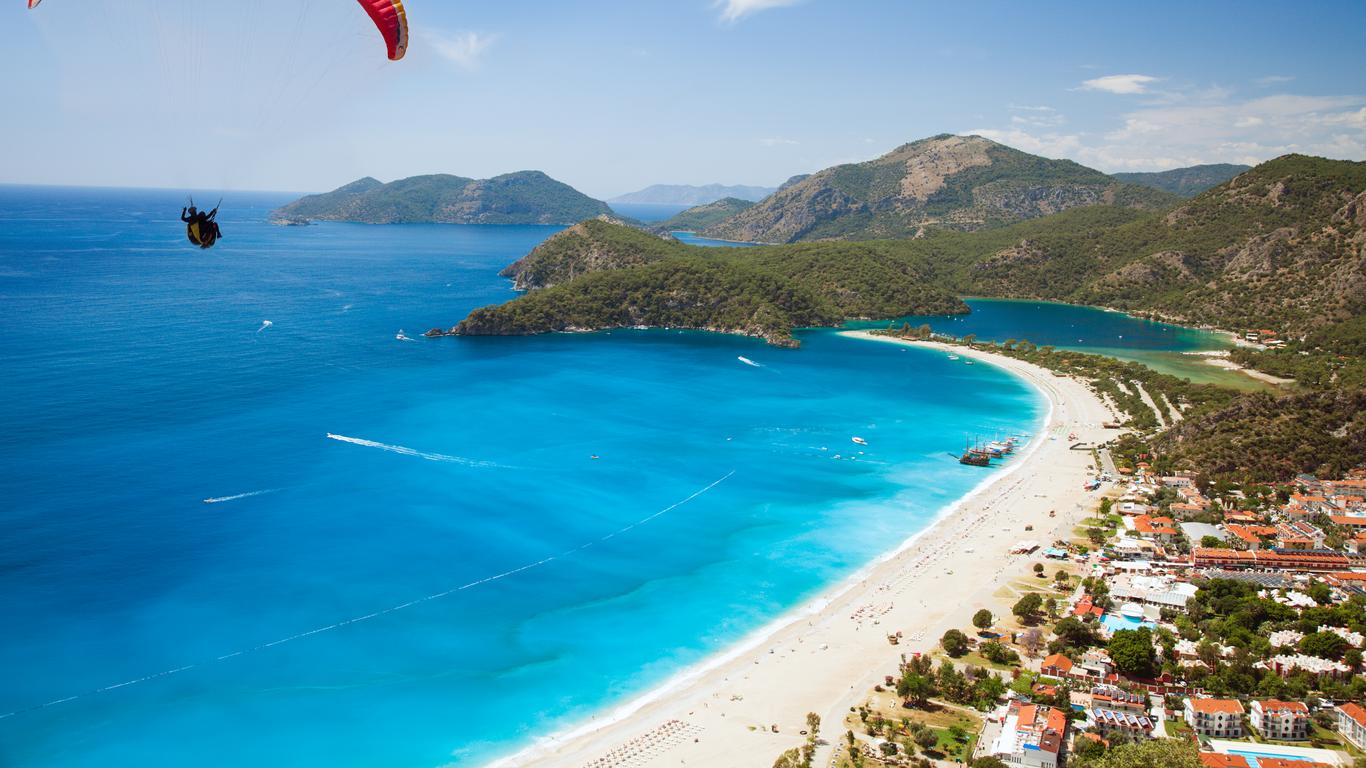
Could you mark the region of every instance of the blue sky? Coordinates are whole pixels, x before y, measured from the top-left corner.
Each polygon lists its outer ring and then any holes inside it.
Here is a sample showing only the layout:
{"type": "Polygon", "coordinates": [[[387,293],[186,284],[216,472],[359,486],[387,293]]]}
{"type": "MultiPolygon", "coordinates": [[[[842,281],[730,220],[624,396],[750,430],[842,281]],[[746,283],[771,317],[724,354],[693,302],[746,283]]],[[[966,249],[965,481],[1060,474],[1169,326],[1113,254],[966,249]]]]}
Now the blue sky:
{"type": "Polygon", "coordinates": [[[902,143],[942,132],[979,133],[1030,152],[1072,159],[1106,171],[1155,170],[1202,162],[1258,162],[1290,151],[1366,160],[1366,3],[925,3],[912,0],[500,0],[406,0],[413,36],[407,60],[390,64],[368,19],[351,0],[49,0],[30,13],[21,0],[6,0],[0,11],[0,54],[7,119],[0,124],[0,182],[301,190],[326,190],[366,174],[385,180],[421,173],[446,172],[478,177],[535,167],[600,198],[658,183],[777,184],[790,175],[876,156],[902,143]]]}

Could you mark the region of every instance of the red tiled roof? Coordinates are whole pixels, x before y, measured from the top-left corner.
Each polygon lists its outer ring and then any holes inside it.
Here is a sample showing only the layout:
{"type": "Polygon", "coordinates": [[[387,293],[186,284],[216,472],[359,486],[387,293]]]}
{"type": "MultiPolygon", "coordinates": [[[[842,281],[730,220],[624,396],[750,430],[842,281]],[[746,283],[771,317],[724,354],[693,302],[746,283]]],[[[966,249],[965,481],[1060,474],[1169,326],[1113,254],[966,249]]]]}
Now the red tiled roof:
{"type": "Polygon", "coordinates": [[[1215,714],[1219,713],[1232,714],[1241,714],[1245,711],[1239,701],[1230,699],[1191,699],[1192,706],[1197,713],[1206,714],[1215,714]]]}
{"type": "Polygon", "coordinates": [[[1338,706],[1338,709],[1361,726],[1366,728],[1366,709],[1352,701],[1338,706]]]}
{"type": "Polygon", "coordinates": [[[1307,706],[1299,702],[1288,702],[1271,699],[1259,702],[1263,712],[1286,712],[1297,715],[1302,715],[1307,717],[1309,713],[1307,706]]]}
{"type": "Polygon", "coordinates": [[[1049,656],[1042,663],[1041,668],[1056,668],[1065,674],[1071,670],[1073,666],[1072,660],[1061,653],[1057,653],[1049,656]]]}

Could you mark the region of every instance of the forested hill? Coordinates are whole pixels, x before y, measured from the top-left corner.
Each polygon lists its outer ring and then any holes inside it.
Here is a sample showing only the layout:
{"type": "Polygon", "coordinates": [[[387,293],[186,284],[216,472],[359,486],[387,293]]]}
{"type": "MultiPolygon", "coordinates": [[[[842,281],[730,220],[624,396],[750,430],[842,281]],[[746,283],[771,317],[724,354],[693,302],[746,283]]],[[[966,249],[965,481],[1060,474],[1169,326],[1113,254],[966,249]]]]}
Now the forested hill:
{"type": "Polygon", "coordinates": [[[1172,193],[1184,197],[1191,197],[1225,182],[1250,169],[1250,166],[1234,164],[1206,164],[1174,169],[1160,172],[1114,173],[1113,177],[1121,182],[1146,186],[1172,193]]]}
{"type": "Polygon", "coordinates": [[[611,212],[606,204],[591,198],[539,171],[523,171],[480,180],[442,174],[411,177],[387,184],[367,177],[328,193],[307,196],[272,212],[272,220],[279,222],[318,220],[383,224],[394,223],[527,224],[568,224],[611,212]]]}
{"type": "Polygon", "coordinates": [[[785,247],[713,248],[683,245],[619,224],[591,220],[555,236],[504,272],[526,287],[548,285],[501,305],[477,309],[451,331],[431,331],[428,335],[518,335],[569,330],[590,330],[642,326],[708,330],[757,336],[779,346],[796,346],[791,334],[795,327],[836,325],[850,318],[880,318],[914,314],[954,314],[968,311],[963,301],[926,281],[922,268],[894,244],[805,244],[785,247]]]}
{"type": "Polygon", "coordinates": [[[911,313],[963,309],[952,296],[974,295],[1048,299],[1107,306],[1232,329],[1271,328],[1291,337],[1335,327],[1366,312],[1366,164],[1290,155],[1263,164],[1164,213],[1098,205],[981,232],[936,231],[915,239],[857,243],[835,241],[742,249],[696,249],[607,222],[587,222],[551,239],[505,272],[525,288],[556,284],[555,294],[535,292],[500,308],[480,310],[458,329],[463,333],[533,333],[548,330],[661,324],[679,327],[756,328],[773,338],[774,329],[816,318],[823,324],[847,317],[889,318],[911,313]],[[732,291],[770,299],[747,304],[761,320],[746,324],[733,319],[732,291]],[[777,300],[764,291],[792,288],[794,305],[777,300]],[[702,309],[708,302],[728,308],[711,316],[702,309]],[[689,276],[705,281],[705,288],[690,291],[689,276]]]}
{"type": "Polygon", "coordinates": [[[1044,216],[1075,207],[1100,204],[1153,209],[1174,205],[1180,198],[1148,187],[1124,184],[1103,173],[1066,160],[1054,160],[1028,154],[978,136],[941,135],[907,144],[872,161],[836,166],[790,182],[754,206],[702,231],[705,236],[740,241],[779,243],[806,240],[896,238],[912,236],[928,227],[976,230],[1044,216]]]}
{"type": "Polygon", "coordinates": [[[689,208],[653,226],[656,230],[666,232],[678,231],[691,232],[700,232],[744,211],[752,207],[753,202],[732,197],[728,197],[714,202],[689,208]]]}

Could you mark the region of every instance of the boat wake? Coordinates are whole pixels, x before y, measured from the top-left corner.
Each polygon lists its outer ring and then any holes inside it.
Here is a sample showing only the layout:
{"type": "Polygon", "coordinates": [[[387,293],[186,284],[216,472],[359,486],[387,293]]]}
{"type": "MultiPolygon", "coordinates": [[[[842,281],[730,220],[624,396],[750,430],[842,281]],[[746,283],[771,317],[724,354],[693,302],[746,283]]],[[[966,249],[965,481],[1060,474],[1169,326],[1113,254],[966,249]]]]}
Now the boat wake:
{"type": "Polygon", "coordinates": [[[403,446],[391,445],[369,440],[330,433],[326,433],[327,438],[360,446],[375,448],[397,454],[422,458],[431,461],[451,463],[478,468],[501,468],[508,469],[512,467],[493,462],[437,453],[426,452],[403,446]]]}
{"type": "MultiPolygon", "coordinates": [[[[574,555],[646,524],[698,498],[725,482],[735,474],[735,469],[684,498],[657,511],[606,534],[559,553],[441,591],[371,612],[221,655],[195,663],[185,665],[28,707],[0,714],[1,720],[146,682],[168,677],[184,672],[254,653],[384,616],[507,578],[574,555]]],[[[380,445],[365,441],[328,434],[332,438],[364,445],[380,445]]]]}
{"type": "Polygon", "coordinates": [[[743,363],[750,366],[760,368],[764,367],[763,365],[756,362],[746,357],[742,356],[737,356],[738,360],[743,363]]]}
{"type": "Polygon", "coordinates": [[[203,503],[212,504],[228,502],[248,498],[269,494],[277,491],[279,489],[266,489],[261,490],[220,497],[212,497],[203,499],[203,503]]]}
{"type": "Polygon", "coordinates": [[[258,334],[269,328],[273,326],[273,322],[269,320],[263,320],[261,325],[256,332],[258,334]]]}

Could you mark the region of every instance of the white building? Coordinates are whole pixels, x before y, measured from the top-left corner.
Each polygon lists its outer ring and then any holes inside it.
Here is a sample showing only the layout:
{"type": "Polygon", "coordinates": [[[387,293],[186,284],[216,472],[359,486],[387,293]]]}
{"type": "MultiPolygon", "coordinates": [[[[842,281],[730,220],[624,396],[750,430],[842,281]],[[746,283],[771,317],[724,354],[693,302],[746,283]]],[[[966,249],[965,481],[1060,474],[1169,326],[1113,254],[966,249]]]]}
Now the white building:
{"type": "Polygon", "coordinates": [[[991,746],[992,754],[1007,763],[1022,768],[1057,768],[1067,725],[1067,718],[1062,711],[1048,706],[1025,704],[1013,700],[1008,708],[1001,732],[991,746]]]}
{"type": "Polygon", "coordinates": [[[1299,702],[1285,702],[1276,700],[1252,701],[1249,710],[1251,726],[1267,739],[1286,741],[1304,740],[1308,739],[1310,713],[1306,705],[1299,702]]]}

